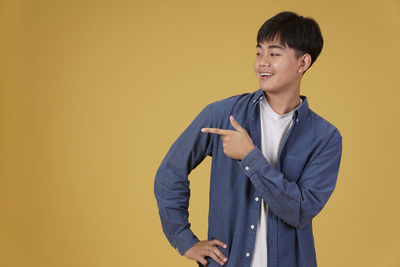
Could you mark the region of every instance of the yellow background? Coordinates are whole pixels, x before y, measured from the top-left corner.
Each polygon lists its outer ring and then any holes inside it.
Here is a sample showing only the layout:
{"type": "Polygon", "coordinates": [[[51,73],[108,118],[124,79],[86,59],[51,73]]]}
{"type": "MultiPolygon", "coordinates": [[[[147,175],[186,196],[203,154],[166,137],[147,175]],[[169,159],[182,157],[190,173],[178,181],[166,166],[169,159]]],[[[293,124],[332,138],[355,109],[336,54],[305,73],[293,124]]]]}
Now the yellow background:
{"type": "MultiPolygon", "coordinates": [[[[337,186],[326,206],[314,220],[314,231],[318,266],[330,267],[345,266],[400,266],[399,194],[399,122],[400,2],[396,0],[374,1],[231,1],[49,1],[7,0],[1,2],[0,99],[0,266],[7,267],[198,266],[177,252],[168,242],[162,231],[153,190],[155,172],[170,146],[207,103],[234,95],[258,90],[258,83],[253,72],[257,31],[264,21],[283,10],[290,10],[318,20],[325,42],[321,55],[303,78],[301,94],[308,96],[310,108],[339,128],[343,137],[343,155],[337,186]]],[[[207,159],[190,174],[192,195],[189,212],[193,230],[200,239],[207,239],[208,191],[211,158],[207,159]]]]}

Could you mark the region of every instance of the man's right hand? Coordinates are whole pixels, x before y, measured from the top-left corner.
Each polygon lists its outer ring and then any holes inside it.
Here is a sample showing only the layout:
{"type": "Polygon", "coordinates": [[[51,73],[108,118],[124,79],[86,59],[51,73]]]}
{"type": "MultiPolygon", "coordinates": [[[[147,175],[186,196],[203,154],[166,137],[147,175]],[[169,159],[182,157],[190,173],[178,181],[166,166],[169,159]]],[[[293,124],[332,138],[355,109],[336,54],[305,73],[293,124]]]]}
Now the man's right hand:
{"type": "Polygon", "coordinates": [[[205,258],[206,256],[210,257],[214,260],[221,265],[225,265],[223,264],[228,260],[216,246],[217,245],[226,248],[226,244],[225,244],[221,241],[217,239],[215,239],[210,241],[206,240],[200,241],[188,250],[187,249],[186,253],[183,255],[192,260],[195,260],[199,262],[204,266],[207,266],[208,262],[205,258]]]}

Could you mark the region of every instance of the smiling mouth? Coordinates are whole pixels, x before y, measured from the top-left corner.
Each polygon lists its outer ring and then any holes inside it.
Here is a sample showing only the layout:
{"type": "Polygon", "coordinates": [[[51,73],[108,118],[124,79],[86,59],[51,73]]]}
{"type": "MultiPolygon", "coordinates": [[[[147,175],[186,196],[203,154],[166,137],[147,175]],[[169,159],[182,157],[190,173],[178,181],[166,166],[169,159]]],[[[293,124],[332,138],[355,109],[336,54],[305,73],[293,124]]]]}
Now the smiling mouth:
{"type": "Polygon", "coordinates": [[[260,73],[260,79],[265,80],[269,79],[274,75],[272,73],[268,73],[264,72],[266,73],[260,73]]]}

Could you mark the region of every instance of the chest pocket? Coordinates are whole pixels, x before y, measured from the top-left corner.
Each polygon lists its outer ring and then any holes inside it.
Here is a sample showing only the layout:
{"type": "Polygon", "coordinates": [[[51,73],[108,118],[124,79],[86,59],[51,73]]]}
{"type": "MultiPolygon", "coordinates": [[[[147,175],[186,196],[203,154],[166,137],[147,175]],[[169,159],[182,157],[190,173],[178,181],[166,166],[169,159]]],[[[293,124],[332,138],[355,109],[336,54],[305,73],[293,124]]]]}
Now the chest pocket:
{"type": "Polygon", "coordinates": [[[300,177],[307,162],[307,157],[301,157],[290,155],[286,155],[284,161],[282,170],[283,170],[284,177],[290,181],[297,182],[300,177]]]}

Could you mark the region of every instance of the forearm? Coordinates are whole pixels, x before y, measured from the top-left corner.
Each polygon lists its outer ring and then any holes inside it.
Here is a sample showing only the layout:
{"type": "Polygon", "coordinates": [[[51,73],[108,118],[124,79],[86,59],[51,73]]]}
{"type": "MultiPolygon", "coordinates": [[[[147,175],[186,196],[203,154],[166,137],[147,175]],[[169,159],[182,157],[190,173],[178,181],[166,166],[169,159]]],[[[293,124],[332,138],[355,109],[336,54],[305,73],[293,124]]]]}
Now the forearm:
{"type": "Polygon", "coordinates": [[[262,196],[269,207],[276,215],[294,227],[298,228],[302,227],[311,221],[320,211],[326,203],[334,190],[336,184],[341,155],[341,139],[325,147],[313,161],[305,169],[302,175],[297,182],[292,182],[285,178],[283,174],[272,166],[264,156],[257,146],[244,158],[238,162],[255,187],[262,196]]]}
{"type": "Polygon", "coordinates": [[[199,241],[195,234],[191,231],[189,222],[188,221],[188,208],[190,195],[189,186],[189,180],[185,179],[179,180],[171,169],[166,168],[164,163],[158,169],[154,185],[154,193],[156,198],[163,231],[171,245],[182,255],[191,247],[199,241]]]}

